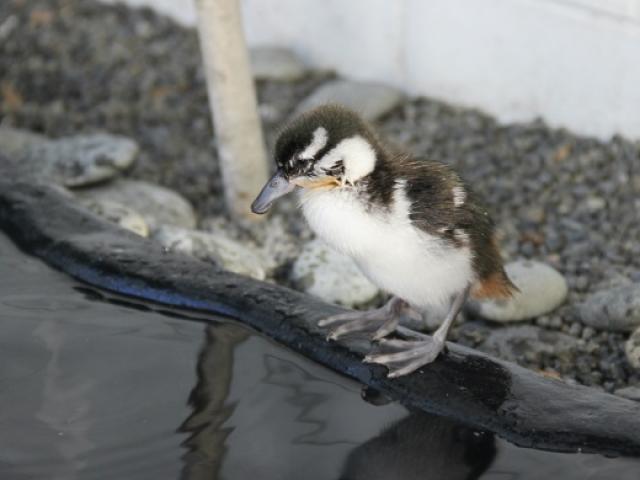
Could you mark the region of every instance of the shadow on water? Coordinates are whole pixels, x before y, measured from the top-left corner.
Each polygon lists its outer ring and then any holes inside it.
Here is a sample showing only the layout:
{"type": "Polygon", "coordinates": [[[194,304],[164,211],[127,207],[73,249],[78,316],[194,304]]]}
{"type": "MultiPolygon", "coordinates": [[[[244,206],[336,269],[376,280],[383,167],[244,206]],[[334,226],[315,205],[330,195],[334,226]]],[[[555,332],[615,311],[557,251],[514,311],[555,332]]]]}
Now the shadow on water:
{"type": "Polygon", "coordinates": [[[419,412],[407,416],[384,430],[378,435],[351,451],[345,463],[340,480],[374,480],[393,479],[416,480],[428,479],[439,480],[476,480],[483,474],[495,459],[496,449],[494,436],[488,432],[476,431],[440,417],[419,412]]]}
{"type": "MultiPolygon", "coordinates": [[[[541,478],[638,480],[640,464],[637,460],[553,453],[519,448],[483,432],[435,416],[409,411],[394,403],[376,406],[361,399],[361,386],[287,350],[237,324],[191,312],[180,312],[107,294],[83,286],[19,251],[0,235],[0,479],[135,479],[180,478],[187,480],[244,479],[339,479],[343,480],[430,479],[536,480],[541,478]]],[[[481,392],[489,386],[465,383],[468,388],[481,392]]]]}

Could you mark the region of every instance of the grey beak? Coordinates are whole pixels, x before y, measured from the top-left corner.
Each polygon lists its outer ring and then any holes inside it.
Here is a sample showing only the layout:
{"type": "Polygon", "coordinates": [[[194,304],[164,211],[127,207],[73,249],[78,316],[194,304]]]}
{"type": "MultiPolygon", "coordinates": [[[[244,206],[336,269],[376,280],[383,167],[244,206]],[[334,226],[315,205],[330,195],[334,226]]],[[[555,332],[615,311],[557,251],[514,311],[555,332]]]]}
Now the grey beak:
{"type": "Polygon", "coordinates": [[[289,193],[295,189],[295,185],[287,180],[281,170],[278,170],[266,184],[252,204],[251,207],[252,212],[258,214],[264,214],[271,208],[273,201],[289,193]]]}

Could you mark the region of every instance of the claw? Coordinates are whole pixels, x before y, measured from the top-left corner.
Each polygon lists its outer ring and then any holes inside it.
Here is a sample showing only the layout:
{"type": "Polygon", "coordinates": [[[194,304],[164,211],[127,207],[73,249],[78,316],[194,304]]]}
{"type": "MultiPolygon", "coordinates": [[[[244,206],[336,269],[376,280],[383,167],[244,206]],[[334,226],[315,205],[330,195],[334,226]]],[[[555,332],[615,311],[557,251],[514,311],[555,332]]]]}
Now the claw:
{"type": "Polygon", "coordinates": [[[346,313],[333,315],[319,321],[317,326],[324,327],[329,326],[332,324],[344,321],[348,321],[360,318],[365,314],[362,312],[348,312],[346,313]]]}

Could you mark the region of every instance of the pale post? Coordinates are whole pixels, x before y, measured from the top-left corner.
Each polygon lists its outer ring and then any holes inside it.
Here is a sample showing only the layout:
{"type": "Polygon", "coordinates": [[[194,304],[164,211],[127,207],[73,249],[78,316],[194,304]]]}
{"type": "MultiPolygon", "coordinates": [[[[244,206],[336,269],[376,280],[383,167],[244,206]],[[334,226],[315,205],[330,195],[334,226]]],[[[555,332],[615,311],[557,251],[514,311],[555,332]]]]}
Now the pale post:
{"type": "Polygon", "coordinates": [[[235,219],[249,218],[254,219],[260,218],[249,211],[251,202],[268,179],[268,171],[264,140],[258,113],[254,81],[251,72],[247,47],[244,37],[239,0],[196,0],[198,15],[198,29],[206,79],[209,101],[211,108],[227,206],[230,213],[235,219]]]}

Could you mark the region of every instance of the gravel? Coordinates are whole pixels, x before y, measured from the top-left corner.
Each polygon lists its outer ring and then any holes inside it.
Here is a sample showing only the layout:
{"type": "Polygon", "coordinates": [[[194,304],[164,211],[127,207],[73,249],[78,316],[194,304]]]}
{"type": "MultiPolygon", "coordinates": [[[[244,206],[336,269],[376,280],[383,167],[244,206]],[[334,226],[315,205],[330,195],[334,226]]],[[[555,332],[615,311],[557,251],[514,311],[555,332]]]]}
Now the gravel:
{"type": "MultiPolygon", "coordinates": [[[[454,107],[429,98],[408,99],[375,122],[383,136],[415,153],[437,159],[454,166],[489,205],[498,226],[500,243],[507,260],[532,259],[550,264],[564,276],[569,288],[567,300],[559,309],[527,322],[538,328],[576,338],[573,361],[569,362],[553,347],[540,356],[527,357],[527,367],[553,371],[565,378],[611,391],[640,384],[640,373],[626,361],[624,347],[628,334],[583,325],[577,306],[596,293],[621,285],[620,279],[640,283],[640,144],[616,136],[607,142],[575,135],[565,130],[550,128],[540,121],[500,126],[493,118],[473,109],[454,107]]],[[[225,212],[196,34],[147,9],[130,10],[120,5],[105,5],[86,0],[9,1],[0,2],[0,117],[3,126],[26,129],[52,138],[104,132],[133,138],[140,146],[136,161],[126,175],[175,190],[193,205],[200,226],[225,212]]],[[[279,125],[319,86],[336,78],[332,73],[309,71],[296,81],[257,81],[260,109],[268,143],[272,145],[279,125]]],[[[478,346],[498,327],[468,314],[466,322],[455,327],[451,339],[478,346]]],[[[274,214],[293,237],[310,238],[291,202],[283,204],[274,214]]]]}

